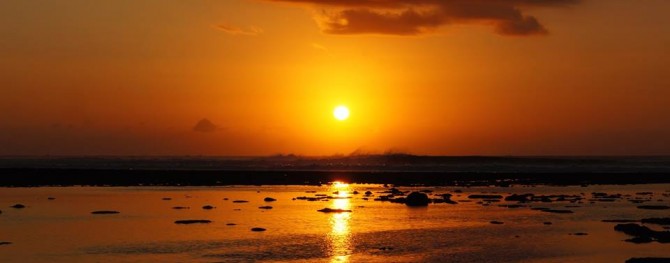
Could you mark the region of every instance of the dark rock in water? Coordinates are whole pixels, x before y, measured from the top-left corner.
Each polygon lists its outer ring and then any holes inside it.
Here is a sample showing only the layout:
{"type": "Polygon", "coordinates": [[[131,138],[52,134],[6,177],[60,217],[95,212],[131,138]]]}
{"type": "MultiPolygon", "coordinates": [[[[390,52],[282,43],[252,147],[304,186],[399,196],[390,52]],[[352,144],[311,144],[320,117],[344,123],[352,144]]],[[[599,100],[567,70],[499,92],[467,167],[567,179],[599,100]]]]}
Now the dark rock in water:
{"type": "Polygon", "coordinates": [[[329,213],[339,213],[348,212],[352,212],[352,210],[338,209],[325,208],[323,209],[317,210],[318,212],[329,213]]]}
{"type": "Polygon", "coordinates": [[[636,195],[653,195],[653,192],[637,192],[636,195]]]}
{"type": "Polygon", "coordinates": [[[655,224],[662,225],[670,225],[670,218],[647,218],[641,220],[641,223],[655,224]]]}
{"type": "Polygon", "coordinates": [[[644,205],[636,207],[640,209],[655,210],[663,210],[670,209],[670,206],[662,205],[644,205]]]}
{"type": "Polygon", "coordinates": [[[650,237],[635,237],[633,238],[624,240],[627,242],[638,244],[649,243],[653,242],[653,239],[650,237]]]}
{"type": "Polygon", "coordinates": [[[238,224],[233,223],[228,223],[225,225],[230,226],[234,226],[238,224]]]}
{"type": "Polygon", "coordinates": [[[544,225],[552,225],[552,222],[543,222],[544,225]]]}
{"type": "Polygon", "coordinates": [[[405,203],[408,206],[426,206],[429,204],[430,200],[426,194],[418,192],[413,192],[408,195],[407,195],[405,203]]]}
{"type": "Polygon", "coordinates": [[[251,229],[251,231],[256,232],[262,232],[267,230],[265,228],[255,227],[251,229]]]}
{"type": "Polygon", "coordinates": [[[661,243],[670,243],[670,231],[656,231],[651,229],[647,227],[632,223],[627,224],[618,224],[614,227],[615,231],[619,231],[631,236],[647,239],[648,238],[657,241],[661,243]]]}
{"type": "Polygon", "coordinates": [[[177,210],[182,209],[190,209],[190,207],[178,206],[174,206],[176,207],[172,207],[172,209],[179,209],[177,210]]]}
{"type": "Polygon", "coordinates": [[[513,194],[504,198],[505,201],[514,201],[523,202],[527,202],[531,201],[534,195],[532,194],[523,194],[519,195],[515,194],[513,194]]]}
{"type": "Polygon", "coordinates": [[[648,257],[650,258],[632,258],[625,261],[625,263],[666,263],[670,262],[670,258],[654,258],[648,257]]]}
{"type": "Polygon", "coordinates": [[[53,197],[49,197],[46,199],[50,200],[54,200],[57,198],[53,197]]]}
{"type": "Polygon", "coordinates": [[[360,193],[357,191],[353,191],[352,195],[353,194],[356,195],[360,193]]]}
{"type": "Polygon", "coordinates": [[[167,201],[172,200],[172,198],[166,197],[164,198],[162,198],[162,200],[167,201]]]}
{"type": "Polygon", "coordinates": [[[13,243],[11,242],[2,241],[1,243],[0,241],[0,245],[9,245],[13,243]]]}
{"type": "Polygon", "coordinates": [[[571,233],[570,235],[580,236],[584,236],[589,234],[587,233],[582,232],[579,232],[575,233],[571,233]]]}
{"type": "Polygon", "coordinates": [[[213,222],[210,220],[178,220],[173,223],[177,224],[207,224],[213,222]]]}
{"type": "Polygon", "coordinates": [[[11,208],[20,209],[25,208],[26,206],[22,204],[16,204],[10,207],[13,207],[11,208]]]}
{"type": "Polygon", "coordinates": [[[233,203],[247,203],[250,201],[244,200],[234,200],[233,203]]]}
{"type": "Polygon", "coordinates": [[[468,198],[473,199],[501,199],[504,197],[501,195],[496,195],[478,194],[472,194],[474,195],[469,195],[468,198]]]}
{"type": "Polygon", "coordinates": [[[384,251],[389,251],[395,249],[392,247],[380,247],[379,250],[384,251]]]}
{"type": "Polygon", "coordinates": [[[266,209],[267,210],[268,209],[272,209],[274,207],[270,206],[260,206],[259,209],[266,209]]]}
{"type": "Polygon", "coordinates": [[[439,196],[442,196],[444,202],[450,204],[458,204],[457,202],[451,199],[452,195],[447,193],[443,194],[439,196]]]}
{"type": "Polygon", "coordinates": [[[498,221],[493,220],[495,221],[490,221],[490,224],[500,225],[505,223],[504,222],[498,221]]]}
{"type": "Polygon", "coordinates": [[[98,211],[94,211],[90,213],[92,214],[117,214],[121,213],[119,211],[107,210],[102,210],[98,211]]]}
{"type": "Polygon", "coordinates": [[[574,213],[573,211],[569,210],[550,209],[544,209],[539,211],[551,213],[565,214],[569,214],[574,213]]]}
{"type": "Polygon", "coordinates": [[[264,198],[264,201],[267,202],[271,202],[278,201],[274,198],[270,197],[268,197],[264,198]]]}
{"type": "Polygon", "coordinates": [[[202,209],[209,210],[214,209],[215,207],[210,205],[206,205],[202,207],[202,209]]]}
{"type": "Polygon", "coordinates": [[[601,222],[612,223],[631,223],[640,222],[640,220],[622,219],[604,219],[606,220],[601,220],[601,222]]]}
{"type": "Polygon", "coordinates": [[[225,201],[229,200],[229,198],[223,198],[224,202],[225,201]]]}
{"type": "Polygon", "coordinates": [[[371,191],[367,191],[366,190],[365,195],[368,196],[372,195],[372,192],[371,191]]]}

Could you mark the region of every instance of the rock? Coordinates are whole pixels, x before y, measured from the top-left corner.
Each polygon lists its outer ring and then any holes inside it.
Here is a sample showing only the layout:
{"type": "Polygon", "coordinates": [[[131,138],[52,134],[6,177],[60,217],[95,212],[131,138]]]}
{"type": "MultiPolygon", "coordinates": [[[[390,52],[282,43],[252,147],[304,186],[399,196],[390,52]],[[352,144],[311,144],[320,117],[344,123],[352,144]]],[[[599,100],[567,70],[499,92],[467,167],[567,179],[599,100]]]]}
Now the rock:
{"type": "Polygon", "coordinates": [[[468,198],[473,199],[490,199],[494,200],[501,199],[504,197],[501,195],[496,195],[478,194],[472,194],[474,195],[469,195],[468,198]]]}
{"type": "Polygon", "coordinates": [[[353,194],[356,195],[360,193],[357,191],[353,191],[352,195],[353,194]]]}
{"type": "Polygon", "coordinates": [[[458,204],[457,202],[451,199],[452,195],[447,193],[441,195],[445,203],[452,204],[458,204]]]}
{"type": "Polygon", "coordinates": [[[101,210],[97,211],[94,211],[90,213],[93,214],[100,215],[105,214],[117,214],[121,213],[119,211],[107,210],[101,210]]]}
{"type": "Polygon", "coordinates": [[[589,234],[587,233],[582,232],[579,232],[575,233],[571,233],[570,235],[580,236],[584,236],[589,234]]]}
{"type": "Polygon", "coordinates": [[[550,222],[546,221],[548,222],[543,222],[544,225],[552,225],[552,222],[550,222]]]}
{"type": "Polygon", "coordinates": [[[266,202],[272,202],[277,201],[275,198],[267,197],[265,197],[264,200],[266,202]]]}
{"type": "Polygon", "coordinates": [[[178,224],[207,224],[213,222],[209,220],[178,220],[173,223],[178,224]]]}
{"type": "Polygon", "coordinates": [[[352,210],[338,209],[325,208],[323,209],[317,210],[318,212],[329,213],[339,213],[348,212],[352,212],[352,210]]]}
{"type": "Polygon", "coordinates": [[[670,209],[670,206],[662,205],[644,205],[636,207],[640,209],[655,210],[665,210],[670,209]]]}
{"type": "Polygon", "coordinates": [[[214,209],[215,207],[211,205],[206,205],[202,207],[202,209],[209,210],[214,209]]]}
{"type": "Polygon", "coordinates": [[[165,197],[163,198],[162,199],[162,200],[167,201],[171,200],[173,199],[169,197],[165,197]]]}
{"type": "Polygon", "coordinates": [[[10,207],[17,209],[22,209],[26,207],[25,205],[21,204],[16,204],[10,207]]]}
{"type": "Polygon", "coordinates": [[[625,261],[625,263],[666,263],[670,262],[670,258],[653,258],[650,257],[646,258],[631,258],[625,261]]]}
{"type": "Polygon", "coordinates": [[[2,241],[1,243],[0,241],[0,245],[9,245],[13,243],[11,242],[2,241]]]}
{"type": "Polygon", "coordinates": [[[57,198],[53,197],[49,197],[46,199],[50,200],[54,200],[57,198]]]}
{"type": "Polygon", "coordinates": [[[380,247],[379,250],[384,251],[389,251],[395,249],[392,247],[380,247]]]}
{"type": "Polygon", "coordinates": [[[503,223],[505,222],[497,221],[493,220],[495,221],[490,221],[490,224],[500,225],[505,224],[503,223]]]}
{"type": "Polygon", "coordinates": [[[534,195],[532,194],[523,194],[519,195],[515,194],[513,194],[504,198],[505,201],[512,201],[523,202],[527,202],[531,201],[534,195]]]}
{"type": "Polygon", "coordinates": [[[172,209],[179,209],[177,210],[182,209],[190,209],[190,207],[178,206],[174,206],[176,207],[172,207],[172,209]]]}
{"type": "Polygon", "coordinates": [[[647,218],[641,220],[641,223],[655,224],[660,225],[670,225],[670,218],[647,218]]]}
{"type": "Polygon", "coordinates": [[[635,238],[627,239],[624,241],[629,242],[637,244],[649,243],[653,242],[653,239],[650,237],[633,237],[635,238]]]}
{"type": "Polygon", "coordinates": [[[259,209],[266,209],[267,210],[268,209],[272,209],[274,207],[270,206],[260,206],[259,209]]]}
{"type": "Polygon", "coordinates": [[[372,192],[371,191],[367,191],[364,193],[367,197],[368,196],[372,195],[372,192]]]}
{"type": "Polygon", "coordinates": [[[238,224],[233,223],[228,223],[225,225],[230,226],[234,226],[238,224]]]}
{"type": "Polygon", "coordinates": [[[642,240],[651,239],[657,241],[661,243],[670,243],[670,231],[656,231],[644,226],[639,225],[634,223],[628,223],[626,224],[618,224],[614,227],[615,231],[618,231],[637,238],[641,238],[638,240],[642,240]]]}
{"type": "Polygon", "coordinates": [[[429,204],[430,200],[426,194],[418,192],[413,192],[408,195],[407,195],[405,203],[408,206],[426,206],[429,204]]]}
{"type": "Polygon", "coordinates": [[[234,200],[233,203],[247,203],[250,201],[244,200],[234,200]]]}
{"type": "Polygon", "coordinates": [[[225,201],[229,200],[229,198],[223,198],[224,202],[225,201]]]}
{"type": "Polygon", "coordinates": [[[265,228],[255,227],[251,229],[251,231],[256,232],[262,232],[267,230],[265,228]]]}

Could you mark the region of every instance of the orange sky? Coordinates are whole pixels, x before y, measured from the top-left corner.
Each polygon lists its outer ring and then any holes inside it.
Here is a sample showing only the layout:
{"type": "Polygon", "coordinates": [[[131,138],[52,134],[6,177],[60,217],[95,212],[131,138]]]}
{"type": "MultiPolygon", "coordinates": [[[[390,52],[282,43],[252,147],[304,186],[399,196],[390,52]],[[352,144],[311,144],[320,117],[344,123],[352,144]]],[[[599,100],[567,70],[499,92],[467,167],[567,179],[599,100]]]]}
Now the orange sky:
{"type": "Polygon", "coordinates": [[[595,0],[423,0],[411,1],[389,0],[203,0],[197,1],[129,0],[101,1],[79,0],[0,1],[0,155],[262,155],[284,153],[311,155],[346,154],[356,150],[382,152],[391,149],[417,154],[446,155],[616,155],[670,154],[670,15],[670,0],[595,0]],[[332,109],[341,103],[349,107],[352,117],[342,123],[333,119],[332,109]],[[208,119],[214,125],[195,127],[201,119],[208,119]]]}

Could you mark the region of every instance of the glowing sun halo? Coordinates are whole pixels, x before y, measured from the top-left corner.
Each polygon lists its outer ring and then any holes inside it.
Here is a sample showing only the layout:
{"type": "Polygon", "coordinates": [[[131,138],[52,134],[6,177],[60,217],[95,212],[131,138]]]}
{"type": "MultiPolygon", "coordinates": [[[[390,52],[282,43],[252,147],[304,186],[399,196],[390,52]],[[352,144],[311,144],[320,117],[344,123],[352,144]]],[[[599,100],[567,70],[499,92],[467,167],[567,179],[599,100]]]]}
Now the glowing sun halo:
{"type": "Polygon", "coordinates": [[[345,106],[338,106],[334,109],[333,114],[334,116],[337,120],[342,121],[346,120],[349,116],[350,114],[349,109],[345,106]]]}

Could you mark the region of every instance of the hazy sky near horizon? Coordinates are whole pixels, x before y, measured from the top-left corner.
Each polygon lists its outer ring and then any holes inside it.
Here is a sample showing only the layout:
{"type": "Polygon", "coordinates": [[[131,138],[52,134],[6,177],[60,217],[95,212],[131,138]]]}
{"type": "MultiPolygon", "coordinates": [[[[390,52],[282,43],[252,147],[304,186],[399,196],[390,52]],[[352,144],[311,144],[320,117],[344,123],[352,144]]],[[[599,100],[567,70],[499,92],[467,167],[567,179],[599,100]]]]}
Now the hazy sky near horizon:
{"type": "Polygon", "coordinates": [[[281,153],[324,155],[362,151],[381,152],[392,149],[418,154],[447,155],[670,155],[670,15],[670,0],[418,0],[412,1],[390,0],[100,0],[0,0],[0,155],[263,155],[281,153]],[[352,113],[346,122],[333,119],[332,109],[345,104],[352,113]]]}

